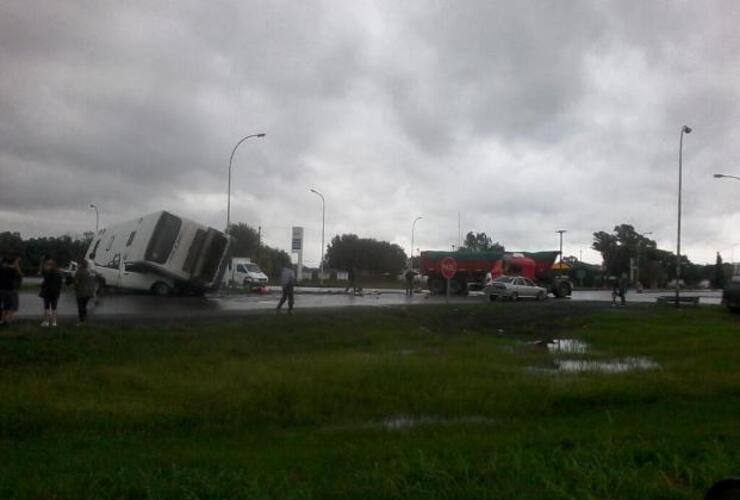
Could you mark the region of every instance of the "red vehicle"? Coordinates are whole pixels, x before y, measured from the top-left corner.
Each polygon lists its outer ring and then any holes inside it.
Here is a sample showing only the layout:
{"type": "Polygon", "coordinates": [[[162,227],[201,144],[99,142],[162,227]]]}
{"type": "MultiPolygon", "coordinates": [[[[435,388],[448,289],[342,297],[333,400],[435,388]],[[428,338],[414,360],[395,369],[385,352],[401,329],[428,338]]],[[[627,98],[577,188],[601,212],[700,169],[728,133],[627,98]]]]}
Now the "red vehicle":
{"type": "Polygon", "coordinates": [[[446,292],[446,282],[440,270],[441,261],[447,257],[453,257],[457,263],[457,272],[450,283],[450,291],[454,294],[464,294],[471,290],[482,289],[485,285],[486,277],[490,273],[492,278],[505,274],[523,276],[533,280],[547,288],[549,292],[559,298],[571,295],[573,286],[567,276],[557,275],[551,270],[559,251],[527,252],[507,252],[497,251],[485,252],[463,251],[450,252],[442,251],[423,251],[420,257],[420,274],[428,278],[428,287],[433,294],[441,294],[446,292]]]}

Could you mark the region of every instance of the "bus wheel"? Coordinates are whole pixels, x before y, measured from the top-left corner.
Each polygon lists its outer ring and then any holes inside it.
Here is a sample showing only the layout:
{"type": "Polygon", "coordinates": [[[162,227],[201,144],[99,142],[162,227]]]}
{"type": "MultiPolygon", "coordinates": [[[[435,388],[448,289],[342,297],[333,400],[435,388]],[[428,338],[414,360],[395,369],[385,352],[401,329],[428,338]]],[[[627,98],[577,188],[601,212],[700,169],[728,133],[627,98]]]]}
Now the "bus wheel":
{"type": "Polygon", "coordinates": [[[151,291],[154,295],[159,296],[165,296],[169,295],[171,291],[170,286],[163,282],[157,282],[152,286],[151,291]]]}

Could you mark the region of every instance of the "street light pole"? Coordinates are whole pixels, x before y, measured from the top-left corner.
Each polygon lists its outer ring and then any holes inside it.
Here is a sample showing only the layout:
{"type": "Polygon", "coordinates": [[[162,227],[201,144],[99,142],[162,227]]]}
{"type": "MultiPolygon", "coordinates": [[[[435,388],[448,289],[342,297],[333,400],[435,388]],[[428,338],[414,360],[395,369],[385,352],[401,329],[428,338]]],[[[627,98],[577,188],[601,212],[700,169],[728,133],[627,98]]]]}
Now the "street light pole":
{"type": "Polygon", "coordinates": [[[311,189],[311,192],[317,195],[321,198],[322,202],[322,229],[321,250],[320,273],[320,282],[323,286],[324,254],[325,230],[325,199],[322,193],[321,193],[315,189],[311,189]]]}
{"type": "Polygon", "coordinates": [[[89,207],[94,209],[95,210],[96,218],[96,235],[99,231],[99,214],[98,207],[94,204],[90,204],[89,207]]]}
{"type": "Polygon", "coordinates": [[[681,260],[681,228],[682,206],[682,159],[683,135],[691,133],[692,129],[686,125],[683,125],[680,133],[679,154],[678,203],[677,226],[677,251],[676,272],[675,295],[675,307],[679,307],[680,295],[680,282],[681,260]]]}
{"type": "Polygon", "coordinates": [[[231,189],[231,178],[232,166],[233,158],[238,148],[242,143],[248,139],[256,137],[261,138],[265,137],[266,133],[260,133],[248,135],[239,140],[234,147],[231,153],[228,166],[228,177],[227,200],[227,214],[226,229],[227,235],[230,231],[230,211],[231,189]]]}
{"type": "Polygon", "coordinates": [[[559,270],[562,274],[563,253],[563,234],[567,232],[567,230],[561,229],[556,231],[556,233],[559,233],[560,237],[560,268],[559,270]]]}
{"type": "Polygon", "coordinates": [[[423,217],[419,216],[414,219],[414,220],[412,224],[411,239],[410,265],[410,267],[413,267],[413,262],[414,246],[415,230],[415,226],[417,222],[423,218],[423,217]]]}

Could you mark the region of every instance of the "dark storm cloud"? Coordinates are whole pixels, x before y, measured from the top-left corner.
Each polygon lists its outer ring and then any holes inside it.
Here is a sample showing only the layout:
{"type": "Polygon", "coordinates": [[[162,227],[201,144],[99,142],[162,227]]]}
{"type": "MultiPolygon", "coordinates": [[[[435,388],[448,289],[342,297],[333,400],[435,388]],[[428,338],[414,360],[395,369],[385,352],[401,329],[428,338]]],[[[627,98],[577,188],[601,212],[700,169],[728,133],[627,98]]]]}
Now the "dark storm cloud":
{"type": "Polygon", "coordinates": [[[462,212],[463,230],[485,230],[511,248],[552,248],[556,243],[555,228],[567,227],[570,254],[589,245],[591,233],[624,222],[655,232],[660,244],[672,245],[675,228],[675,176],[678,132],[685,121],[695,127],[686,144],[686,239],[695,259],[711,259],[712,251],[740,238],[735,229],[740,219],[736,187],[712,181],[712,171],[740,169],[740,148],[737,144],[740,41],[736,28],[740,14],[734,2],[404,2],[81,2],[15,2],[0,5],[0,226],[30,234],[79,232],[90,226],[89,202],[99,203],[107,223],[165,207],[222,228],[225,215],[225,178],[228,156],[237,139],[249,133],[268,131],[268,137],[244,144],[234,159],[233,218],[263,226],[268,242],[285,247],[291,225],[306,225],[310,262],[319,256],[320,202],[307,188],[318,187],[327,197],[328,233],[353,232],[408,244],[412,217],[425,216],[417,228],[418,246],[444,248],[457,241],[457,212],[462,212]]]}

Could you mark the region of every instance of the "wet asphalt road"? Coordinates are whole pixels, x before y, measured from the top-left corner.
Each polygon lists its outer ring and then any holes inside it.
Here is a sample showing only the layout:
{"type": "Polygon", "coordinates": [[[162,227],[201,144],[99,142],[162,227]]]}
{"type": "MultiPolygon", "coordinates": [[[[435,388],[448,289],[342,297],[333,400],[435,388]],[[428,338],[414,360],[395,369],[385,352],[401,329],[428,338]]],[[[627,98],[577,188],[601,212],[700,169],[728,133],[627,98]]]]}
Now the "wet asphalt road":
{"type": "MultiPolygon", "coordinates": [[[[274,310],[280,297],[279,291],[264,295],[239,293],[210,295],[203,297],[157,297],[145,295],[113,294],[103,296],[95,303],[91,303],[90,312],[91,317],[129,319],[165,319],[227,317],[274,310]]],[[[301,287],[296,294],[296,310],[305,309],[368,307],[445,303],[445,297],[433,296],[426,293],[418,293],[409,298],[400,290],[367,290],[362,296],[351,296],[338,289],[323,290],[301,287]]],[[[25,291],[20,294],[20,308],[17,318],[22,319],[41,318],[42,302],[35,292],[25,291]]],[[[551,301],[586,301],[611,302],[611,291],[607,290],[575,291],[571,299],[547,299],[551,301]]],[[[65,292],[60,299],[58,313],[61,318],[76,317],[76,305],[73,293],[65,292]]],[[[671,295],[670,291],[642,293],[628,293],[628,302],[653,303],[661,296],[671,295]]],[[[697,292],[685,291],[682,295],[700,297],[700,304],[720,304],[721,295],[720,291],[703,291],[697,292]]],[[[488,300],[480,293],[473,293],[466,297],[450,297],[450,303],[481,303],[488,300]]]]}

